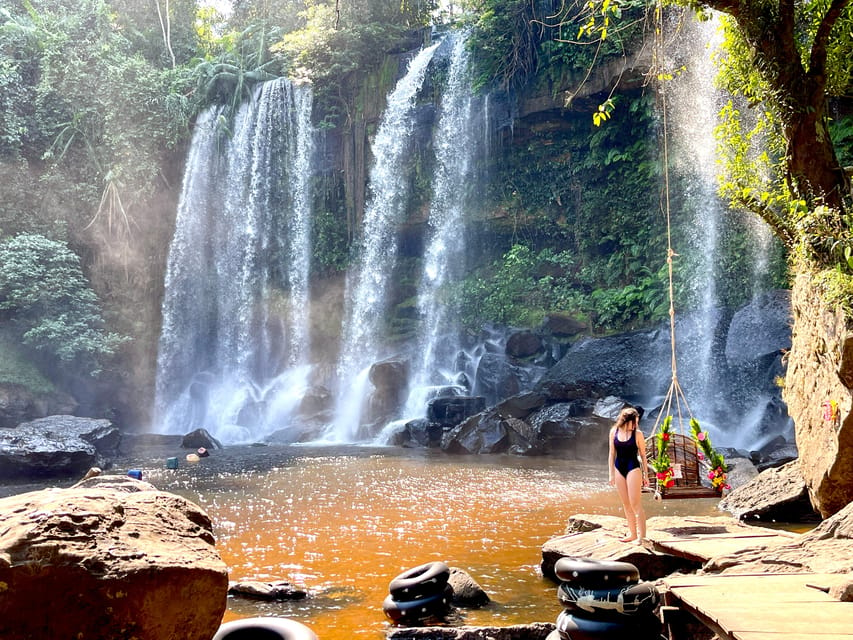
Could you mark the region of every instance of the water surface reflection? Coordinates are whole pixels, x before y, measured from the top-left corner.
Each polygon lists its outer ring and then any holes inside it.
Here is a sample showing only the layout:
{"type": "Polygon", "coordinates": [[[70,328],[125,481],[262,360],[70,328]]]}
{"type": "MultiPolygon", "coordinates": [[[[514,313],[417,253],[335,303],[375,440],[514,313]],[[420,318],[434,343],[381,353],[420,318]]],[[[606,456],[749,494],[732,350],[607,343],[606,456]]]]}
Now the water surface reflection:
{"type": "MultiPolygon", "coordinates": [[[[392,449],[288,447],[286,456],[269,450],[246,450],[242,459],[210,457],[197,466],[184,466],[176,471],[148,468],[145,477],[159,488],[184,495],[203,506],[213,519],[218,548],[229,569],[231,579],[288,580],[306,588],[313,596],[303,601],[270,604],[231,598],[226,619],[257,615],[280,615],[295,618],[312,627],[322,640],[382,637],[388,625],[381,608],[390,580],[403,570],[436,559],[468,571],[488,593],[494,602],[481,610],[461,610],[461,623],[476,625],[502,625],[555,620],[560,610],[553,584],[540,575],[541,545],[548,539],[563,532],[567,518],[574,513],[621,514],[615,492],[607,485],[605,465],[549,458],[523,458],[503,456],[460,457],[431,452],[392,449]],[[276,456],[275,465],[265,470],[261,457],[276,456]]],[[[715,505],[700,501],[655,502],[647,497],[648,515],[712,513],[715,505]]]]}

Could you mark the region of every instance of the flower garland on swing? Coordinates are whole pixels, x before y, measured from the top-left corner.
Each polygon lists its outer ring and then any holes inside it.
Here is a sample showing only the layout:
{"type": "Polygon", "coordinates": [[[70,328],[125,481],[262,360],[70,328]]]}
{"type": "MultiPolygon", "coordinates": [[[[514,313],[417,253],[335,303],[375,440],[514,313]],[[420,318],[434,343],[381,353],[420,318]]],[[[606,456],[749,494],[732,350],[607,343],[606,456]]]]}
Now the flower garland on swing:
{"type": "Polygon", "coordinates": [[[708,477],[714,489],[721,493],[724,490],[731,490],[731,486],[727,482],[728,466],[723,457],[712,445],[707,431],[702,431],[698,421],[691,417],[690,424],[691,433],[701,450],[698,455],[700,461],[706,461],[709,469],[708,477]]]}
{"type": "Polygon", "coordinates": [[[659,489],[665,489],[674,486],[675,480],[673,476],[674,472],[669,455],[667,450],[669,445],[672,419],[672,415],[668,415],[663,421],[658,432],[655,436],[656,442],[656,456],[650,463],[656,474],[655,474],[659,489]]]}
{"type": "MultiPolygon", "coordinates": [[[[708,477],[713,488],[720,493],[724,490],[730,490],[731,486],[727,482],[728,466],[723,457],[712,445],[709,434],[701,429],[699,422],[694,418],[690,418],[690,433],[700,449],[697,453],[698,460],[708,467],[708,477]]],[[[656,436],[656,457],[649,463],[656,472],[655,476],[660,490],[668,489],[675,485],[674,470],[668,452],[671,435],[672,415],[664,419],[656,436]]]]}

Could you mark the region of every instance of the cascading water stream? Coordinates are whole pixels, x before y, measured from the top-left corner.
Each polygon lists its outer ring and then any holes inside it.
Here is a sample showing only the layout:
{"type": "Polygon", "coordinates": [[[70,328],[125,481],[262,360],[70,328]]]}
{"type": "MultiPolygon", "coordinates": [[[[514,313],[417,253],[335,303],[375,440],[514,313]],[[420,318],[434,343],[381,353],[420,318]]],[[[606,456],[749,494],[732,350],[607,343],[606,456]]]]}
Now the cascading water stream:
{"type": "MultiPolygon", "coordinates": [[[[684,66],[668,90],[674,165],[684,184],[683,204],[692,215],[686,223],[693,232],[687,247],[675,247],[679,263],[691,272],[684,274],[690,297],[699,302],[693,310],[677,309],[681,313],[676,332],[679,379],[684,387],[694,416],[713,434],[718,434],[727,446],[751,446],[760,439],[756,426],[770,398],[761,396],[744,399],[733,386],[738,382],[732,378],[723,344],[732,336],[725,334],[717,285],[722,276],[719,256],[723,254],[725,216],[732,215],[717,193],[718,181],[717,142],[715,136],[720,111],[730,97],[715,86],[716,69],[714,59],[723,41],[719,15],[713,14],[708,21],[691,20],[683,26],[683,46],[675,48],[675,54],[684,66]]],[[[752,251],[747,260],[752,283],[752,297],[765,290],[767,276],[770,236],[768,228],[756,218],[742,231],[750,235],[752,251]]]]}
{"type": "Polygon", "coordinates": [[[676,170],[684,179],[685,191],[683,195],[685,204],[693,214],[689,224],[694,230],[689,249],[694,264],[687,282],[692,298],[700,302],[696,312],[690,314],[690,326],[677,337],[679,357],[686,366],[680,367],[694,411],[704,412],[706,416],[713,415],[713,391],[715,387],[712,357],[712,349],[718,316],[717,265],[720,221],[726,207],[717,194],[717,173],[715,128],[718,122],[717,115],[722,105],[720,92],[714,86],[716,71],[712,56],[721,43],[717,19],[704,22],[692,21],[685,28],[691,31],[684,39],[687,46],[676,53],[684,63],[684,70],[673,82],[669,94],[670,118],[676,170]]]}
{"type": "Polygon", "coordinates": [[[355,266],[348,276],[341,353],[337,367],[338,389],[335,418],[326,434],[328,441],[351,442],[363,439],[359,432],[366,392],[368,371],[371,364],[383,356],[380,337],[386,306],[386,294],[396,259],[396,226],[402,219],[408,199],[408,182],[400,174],[400,168],[413,133],[415,100],[438,43],[420,51],[410,64],[407,72],[389,95],[386,108],[373,144],[374,163],[369,178],[370,199],[365,209],[362,227],[361,251],[355,266]]]}
{"type": "Polygon", "coordinates": [[[418,309],[420,320],[420,330],[415,357],[420,356],[413,364],[409,397],[404,412],[406,417],[424,417],[425,403],[435,385],[453,385],[452,366],[459,348],[456,326],[448,326],[448,305],[441,300],[441,293],[448,283],[459,279],[465,255],[464,215],[475,153],[477,148],[473,93],[470,82],[466,34],[457,34],[454,39],[446,89],[442,98],[441,110],[434,139],[436,165],[433,182],[433,194],[428,223],[429,235],[418,294],[418,309]]]}
{"type": "Polygon", "coordinates": [[[165,433],[183,433],[202,426],[224,442],[252,441],[284,426],[307,383],[309,339],[308,322],[308,267],[311,211],[309,192],[313,138],[310,88],[281,79],[262,84],[234,118],[233,136],[220,154],[222,116],[215,108],[203,113],[198,122],[188,160],[167,270],[157,374],[157,419],[165,433]]]}

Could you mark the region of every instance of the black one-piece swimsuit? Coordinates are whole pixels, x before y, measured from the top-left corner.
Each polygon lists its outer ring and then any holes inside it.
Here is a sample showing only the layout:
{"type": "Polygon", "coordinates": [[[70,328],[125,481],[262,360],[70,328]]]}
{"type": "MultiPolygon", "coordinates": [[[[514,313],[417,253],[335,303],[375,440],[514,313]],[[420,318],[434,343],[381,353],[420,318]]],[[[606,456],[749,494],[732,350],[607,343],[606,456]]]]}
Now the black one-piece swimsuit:
{"type": "Polygon", "coordinates": [[[614,465],[617,471],[626,478],[631,470],[635,469],[640,467],[638,456],[639,451],[636,442],[636,431],[632,430],[630,439],[621,442],[618,437],[618,429],[614,433],[615,456],[614,465]]]}

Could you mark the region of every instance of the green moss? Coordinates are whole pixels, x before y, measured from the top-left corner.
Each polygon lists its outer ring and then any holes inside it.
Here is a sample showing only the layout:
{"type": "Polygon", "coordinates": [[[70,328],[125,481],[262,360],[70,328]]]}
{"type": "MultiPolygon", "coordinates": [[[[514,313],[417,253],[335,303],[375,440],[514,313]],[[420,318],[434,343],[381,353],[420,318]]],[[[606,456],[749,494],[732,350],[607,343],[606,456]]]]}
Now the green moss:
{"type": "Polygon", "coordinates": [[[50,393],[55,391],[53,384],[43,376],[36,366],[27,358],[25,352],[16,341],[0,332],[0,384],[14,384],[22,386],[35,393],[50,393]]]}
{"type": "Polygon", "coordinates": [[[853,275],[837,269],[825,269],[814,274],[814,281],[816,288],[822,291],[825,301],[831,306],[840,308],[848,319],[853,319],[853,275]]]}

